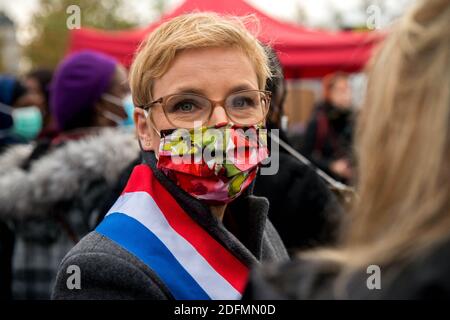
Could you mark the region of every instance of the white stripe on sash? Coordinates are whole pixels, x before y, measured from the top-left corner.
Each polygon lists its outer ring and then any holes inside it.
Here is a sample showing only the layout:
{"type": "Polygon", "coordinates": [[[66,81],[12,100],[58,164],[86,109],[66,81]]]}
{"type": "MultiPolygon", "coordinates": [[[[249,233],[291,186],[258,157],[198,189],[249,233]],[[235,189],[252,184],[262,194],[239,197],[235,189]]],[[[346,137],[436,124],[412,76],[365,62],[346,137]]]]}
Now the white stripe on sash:
{"type": "Polygon", "coordinates": [[[152,197],[147,192],[132,192],[121,195],[107,214],[117,212],[125,214],[135,219],[155,234],[174,256],[199,285],[212,299],[222,299],[227,300],[240,299],[241,295],[226,279],[222,277],[192,245],[183,237],[172,228],[152,197]]]}

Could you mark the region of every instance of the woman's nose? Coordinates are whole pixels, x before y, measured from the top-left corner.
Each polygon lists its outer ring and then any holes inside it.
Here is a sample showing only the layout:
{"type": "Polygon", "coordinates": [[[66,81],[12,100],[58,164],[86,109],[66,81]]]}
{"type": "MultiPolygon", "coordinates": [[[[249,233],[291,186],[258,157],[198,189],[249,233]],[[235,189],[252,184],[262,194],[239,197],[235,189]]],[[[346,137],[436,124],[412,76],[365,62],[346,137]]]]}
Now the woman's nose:
{"type": "Polygon", "coordinates": [[[209,120],[207,125],[210,126],[220,126],[228,124],[230,120],[227,115],[224,108],[222,106],[218,105],[217,105],[213,110],[212,114],[209,120]]]}

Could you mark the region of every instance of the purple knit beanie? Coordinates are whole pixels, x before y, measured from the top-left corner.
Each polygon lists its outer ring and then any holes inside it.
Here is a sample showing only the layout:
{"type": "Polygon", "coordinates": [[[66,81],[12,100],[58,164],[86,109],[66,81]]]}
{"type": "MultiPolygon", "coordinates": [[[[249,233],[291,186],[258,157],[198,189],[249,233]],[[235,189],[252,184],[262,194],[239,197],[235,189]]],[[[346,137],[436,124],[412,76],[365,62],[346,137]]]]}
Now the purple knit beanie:
{"type": "Polygon", "coordinates": [[[93,108],[95,103],[108,88],[111,82],[116,66],[119,63],[113,58],[98,52],[86,50],[72,54],[63,60],[58,67],[53,78],[51,86],[50,103],[52,113],[56,121],[58,128],[63,131],[74,127],[73,120],[78,118],[84,115],[88,115],[93,108]]]}

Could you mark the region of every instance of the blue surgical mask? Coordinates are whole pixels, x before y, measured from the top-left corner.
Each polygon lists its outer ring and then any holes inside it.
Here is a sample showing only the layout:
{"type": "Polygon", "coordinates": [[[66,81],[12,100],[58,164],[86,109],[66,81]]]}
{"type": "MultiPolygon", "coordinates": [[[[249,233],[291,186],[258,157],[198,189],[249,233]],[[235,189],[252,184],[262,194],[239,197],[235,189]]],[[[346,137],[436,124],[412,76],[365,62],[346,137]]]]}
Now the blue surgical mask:
{"type": "Polygon", "coordinates": [[[27,140],[32,140],[36,138],[41,131],[43,126],[43,118],[40,110],[38,107],[34,106],[15,108],[1,103],[0,108],[0,112],[4,113],[12,117],[12,126],[9,128],[3,128],[9,132],[19,136],[27,140]]]}
{"type": "Polygon", "coordinates": [[[121,119],[120,117],[113,115],[109,111],[107,114],[103,114],[104,116],[113,121],[119,126],[130,127],[134,126],[133,114],[134,112],[134,107],[131,94],[122,99],[110,94],[106,94],[101,95],[103,99],[119,107],[124,109],[127,115],[127,119],[121,119]]]}
{"type": "Polygon", "coordinates": [[[13,126],[12,131],[17,135],[27,140],[32,140],[36,138],[41,131],[43,126],[43,120],[41,112],[39,108],[35,106],[30,106],[28,107],[14,108],[12,112],[13,122],[13,126]]]}

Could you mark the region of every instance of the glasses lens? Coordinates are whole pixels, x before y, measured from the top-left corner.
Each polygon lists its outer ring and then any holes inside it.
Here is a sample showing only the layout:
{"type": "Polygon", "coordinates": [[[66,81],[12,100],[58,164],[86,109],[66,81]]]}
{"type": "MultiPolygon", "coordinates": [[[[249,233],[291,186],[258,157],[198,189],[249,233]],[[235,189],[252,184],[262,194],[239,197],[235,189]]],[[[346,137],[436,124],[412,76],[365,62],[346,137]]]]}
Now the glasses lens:
{"type": "Polygon", "coordinates": [[[169,121],[174,125],[178,127],[189,128],[193,128],[195,122],[201,122],[202,124],[206,122],[211,110],[211,103],[207,99],[200,96],[188,94],[171,95],[167,100],[164,107],[164,111],[169,121]]]}
{"type": "Polygon", "coordinates": [[[267,112],[268,104],[268,99],[264,93],[259,91],[254,91],[246,91],[238,92],[229,96],[225,103],[225,107],[229,116],[233,122],[242,125],[253,125],[262,122],[267,112]]]}

